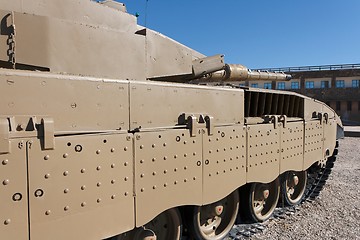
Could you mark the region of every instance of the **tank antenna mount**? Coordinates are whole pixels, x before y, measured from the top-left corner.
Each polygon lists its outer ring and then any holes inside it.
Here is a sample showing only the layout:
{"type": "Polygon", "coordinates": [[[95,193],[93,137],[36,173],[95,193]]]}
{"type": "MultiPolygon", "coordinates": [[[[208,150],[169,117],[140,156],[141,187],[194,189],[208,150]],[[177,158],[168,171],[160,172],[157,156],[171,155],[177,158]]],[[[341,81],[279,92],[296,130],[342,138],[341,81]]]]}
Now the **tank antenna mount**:
{"type": "Polygon", "coordinates": [[[146,0],[145,7],[145,24],[144,25],[146,29],[147,27],[147,22],[148,8],[148,0],[146,0]]]}

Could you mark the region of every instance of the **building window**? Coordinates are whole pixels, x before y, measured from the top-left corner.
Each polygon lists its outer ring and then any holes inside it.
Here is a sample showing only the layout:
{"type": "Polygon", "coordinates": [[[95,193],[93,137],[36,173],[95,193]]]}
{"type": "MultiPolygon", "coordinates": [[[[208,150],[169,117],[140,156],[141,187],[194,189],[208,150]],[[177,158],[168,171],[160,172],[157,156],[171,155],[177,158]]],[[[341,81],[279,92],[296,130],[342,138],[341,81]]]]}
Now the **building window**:
{"type": "Polygon", "coordinates": [[[285,89],[285,82],[278,82],[277,87],[277,89],[285,89]]]}
{"type": "Polygon", "coordinates": [[[347,103],[347,111],[352,111],[352,103],[353,102],[349,101],[347,103]]]}
{"type": "Polygon", "coordinates": [[[251,87],[256,88],[258,88],[258,83],[255,83],[251,84],[251,87]]]}
{"type": "Polygon", "coordinates": [[[345,87],[345,83],[344,80],[336,80],[336,88],[344,88],[345,87]]]}
{"type": "Polygon", "coordinates": [[[336,111],[340,111],[341,109],[341,103],[342,102],[338,101],[336,103],[336,111]]]}
{"type": "Polygon", "coordinates": [[[264,83],[264,88],[267,89],[272,89],[272,83],[264,83]]]}
{"type": "Polygon", "coordinates": [[[300,89],[299,82],[291,82],[291,89],[300,89]]]}
{"type": "Polygon", "coordinates": [[[355,88],[359,88],[359,84],[360,80],[352,80],[352,87],[355,88]]]}
{"type": "Polygon", "coordinates": [[[321,88],[329,88],[329,81],[321,81],[321,88]]]}
{"type": "Polygon", "coordinates": [[[310,89],[314,88],[314,81],[306,81],[305,83],[305,87],[306,89],[310,89]]]}

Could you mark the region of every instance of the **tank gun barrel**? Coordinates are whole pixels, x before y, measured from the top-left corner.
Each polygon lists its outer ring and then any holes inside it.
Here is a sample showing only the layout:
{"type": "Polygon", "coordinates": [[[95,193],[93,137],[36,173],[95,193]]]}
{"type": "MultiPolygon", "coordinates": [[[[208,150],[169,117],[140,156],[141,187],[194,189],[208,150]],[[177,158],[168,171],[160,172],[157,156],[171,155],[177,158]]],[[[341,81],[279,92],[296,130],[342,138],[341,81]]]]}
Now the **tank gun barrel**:
{"type": "Polygon", "coordinates": [[[256,81],[260,80],[267,81],[287,81],[291,79],[291,75],[283,73],[268,72],[256,71],[252,71],[246,67],[242,65],[238,64],[225,64],[225,68],[222,70],[207,74],[202,77],[199,81],[207,81],[211,82],[218,81],[246,81],[244,80],[256,81]]]}

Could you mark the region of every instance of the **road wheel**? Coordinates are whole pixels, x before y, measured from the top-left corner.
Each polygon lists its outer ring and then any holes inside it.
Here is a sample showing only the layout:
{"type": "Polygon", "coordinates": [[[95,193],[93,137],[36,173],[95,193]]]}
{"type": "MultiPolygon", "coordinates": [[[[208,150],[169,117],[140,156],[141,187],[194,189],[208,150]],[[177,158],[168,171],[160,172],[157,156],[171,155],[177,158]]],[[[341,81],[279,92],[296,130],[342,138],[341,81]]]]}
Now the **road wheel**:
{"type": "Polygon", "coordinates": [[[302,200],[304,196],[306,188],[307,182],[307,173],[306,171],[294,172],[296,171],[291,171],[286,173],[285,173],[283,182],[282,183],[282,190],[283,194],[282,195],[284,202],[287,206],[293,206],[299,204],[302,200]]]}
{"type": "Polygon", "coordinates": [[[252,183],[250,187],[249,194],[249,206],[250,218],[256,222],[262,222],[267,220],[273,213],[276,207],[279,198],[280,188],[280,184],[278,178],[272,182],[267,184],[261,183],[252,183]]]}
{"type": "Polygon", "coordinates": [[[239,208],[239,194],[237,190],[235,191],[223,199],[217,202],[203,206],[198,206],[194,207],[190,221],[190,231],[195,239],[200,240],[220,240],[224,238],[229,232],[232,228],[236,220],[239,208]]]}

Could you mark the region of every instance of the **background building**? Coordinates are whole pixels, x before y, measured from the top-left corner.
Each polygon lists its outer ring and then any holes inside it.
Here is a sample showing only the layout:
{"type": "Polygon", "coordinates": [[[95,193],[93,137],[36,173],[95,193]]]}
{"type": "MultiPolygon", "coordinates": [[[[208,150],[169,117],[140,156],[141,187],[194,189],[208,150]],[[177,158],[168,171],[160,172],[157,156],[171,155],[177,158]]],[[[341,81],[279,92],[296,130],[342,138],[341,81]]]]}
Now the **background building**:
{"type": "Polygon", "coordinates": [[[243,86],[272,89],[277,89],[297,92],[324,102],[334,109],[343,121],[344,125],[360,125],[360,64],[342,64],[340,65],[332,65],[312,66],[259,69],[254,70],[277,72],[284,72],[292,75],[293,79],[289,81],[277,82],[273,81],[268,82],[264,81],[248,81],[236,83],[243,86]]]}

